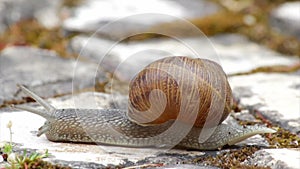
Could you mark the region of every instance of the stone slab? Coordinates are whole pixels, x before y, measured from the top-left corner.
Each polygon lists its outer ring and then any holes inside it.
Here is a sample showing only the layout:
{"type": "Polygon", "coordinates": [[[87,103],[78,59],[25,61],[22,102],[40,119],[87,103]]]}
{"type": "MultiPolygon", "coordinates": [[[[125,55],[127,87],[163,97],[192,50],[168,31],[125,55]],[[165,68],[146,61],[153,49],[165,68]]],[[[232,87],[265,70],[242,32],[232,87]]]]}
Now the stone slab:
{"type": "Polygon", "coordinates": [[[284,74],[278,73],[259,73],[250,75],[230,77],[229,82],[233,90],[234,95],[239,99],[241,105],[253,110],[259,111],[264,116],[268,119],[286,129],[299,134],[300,130],[300,95],[299,91],[300,81],[300,73],[299,71],[295,73],[284,74]]]}
{"type": "Polygon", "coordinates": [[[0,84],[1,88],[0,93],[0,105],[13,100],[20,100],[23,95],[19,93],[16,84],[22,84],[26,85],[33,90],[39,95],[43,97],[49,97],[57,95],[61,95],[87,88],[93,88],[96,82],[103,82],[107,81],[106,73],[97,67],[97,65],[93,63],[87,63],[70,59],[64,59],[60,57],[53,52],[30,47],[7,47],[0,54],[0,84]]]}
{"type": "Polygon", "coordinates": [[[270,24],[279,30],[280,32],[285,34],[294,36],[300,40],[300,4],[299,0],[298,2],[294,1],[296,2],[287,2],[280,5],[271,12],[270,17],[270,24]]]}
{"type": "Polygon", "coordinates": [[[225,34],[212,37],[208,39],[203,37],[186,38],[178,39],[155,39],[138,42],[123,43],[105,39],[93,37],[78,36],[72,39],[70,43],[70,50],[80,54],[79,58],[90,60],[97,63],[107,71],[112,73],[116,77],[123,81],[128,81],[145,66],[153,61],[164,57],[178,55],[206,58],[219,63],[227,74],[241,73],[250,71],[258,67],[264,66],[281,65],[292,65],[300,61],[297,57],[287,56],[277,53],[250,41],[243,36],[235,34],[225,34]]]}
{"type": "Polygon", "coordinates": [[[299,148],[297,149],[266,149],[260,150],[254,153],[252,157],[244,162],[242,163],[249,165],[253,165],[260,166],[269,167],[273,169],[283,169],[281,168],[290,169],[299,169],[300,167],[300,150],[299,148]]]}
{"type": "Polygon", "coordinates": [[[146,31],[151,27],[159,23],[163,23],[173,21],[179,18],[188,19],[192,19],[202,17],[214,13],[219,10],[219,6],[211,2],[204,0],[197,1],[195,0],[177,0],[173,1],[163,0],[160,1],[156,0],[150,0],[145,2],[141,2],[133,0],[129,0],[122,2],[114,2],[107,0],[97,1],[99,0],[88,0],[74,10],[74,16],[71,17],[64,21],[64,25],[63,26],[66,31],[93,32],[98,31],[97,33],[113,39],[117,39],[123,36],[128,36],[133,33],[142,32],[146,31]],[[108,29],[106,29],[107,24],[110,24],[108,29]]]}

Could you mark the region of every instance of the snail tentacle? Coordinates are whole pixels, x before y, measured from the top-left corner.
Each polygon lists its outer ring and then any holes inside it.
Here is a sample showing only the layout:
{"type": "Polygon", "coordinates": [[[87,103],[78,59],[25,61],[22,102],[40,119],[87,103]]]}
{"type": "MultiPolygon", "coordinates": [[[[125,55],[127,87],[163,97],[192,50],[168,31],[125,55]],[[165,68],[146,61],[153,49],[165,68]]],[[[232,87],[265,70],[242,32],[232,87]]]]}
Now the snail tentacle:
{"type": "Polygon", "coordinates": [[[51,105],[44,100],[40,97],[28,89],[24,86],[22,85],[18,85],[18,86],[21,90],[32,98],[36,101],[42,106],[50,113],[51,113],[55,112],[56,108],[51,105]]]}
{"type": "Polygon", "coordinates": [[[11,107],[16,109],[23,110],[33,113],[42,117],[49,121],[54,121],[55,119],[56,118],[46,112],[41,110],[35,109],[34,108],[23,105],[12,105],[11,107]]]}
{"type": "Polygon", "coordinates": [[[37,135],[38,137],[46,133],[50,130],[51,126],[50,128],[50,123],[49,122],[45,122],[45,124],[39,128],[38,133],[37,131],[37,135]]]}

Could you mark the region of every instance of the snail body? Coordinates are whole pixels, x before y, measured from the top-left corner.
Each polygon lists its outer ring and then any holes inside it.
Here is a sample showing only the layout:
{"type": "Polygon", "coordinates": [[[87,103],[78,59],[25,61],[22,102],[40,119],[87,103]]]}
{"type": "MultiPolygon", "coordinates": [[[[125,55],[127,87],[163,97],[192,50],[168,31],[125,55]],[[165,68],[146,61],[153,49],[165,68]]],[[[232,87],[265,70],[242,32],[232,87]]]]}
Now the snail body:
{"type": "Polygon", "coordinates": [[[120,146],[135,147],[166,147],[174,144],[180,147],[192,149],[205,150],[217,149],[225,145],[231,145],[257,134],[266,133],[274,133],[275,131],[264,126],[232,126],[220,123],[229,115],[232,95],[226,76],[219,65],[211,61],[198,59],[192,59],[185,57],[171,57],[153,62],[137,75],[131,84],[131,89],[130,89],[128,110],[112,109],[56,109],[24,86],[20,86],[21,90],[34,99],[47,110],[41,111],[26,106],[16,105],[15,108],[25,110],[39,115],[43,117],[47,120],[43,126],[39,128],[38,136],[45,134],[48,140],[56,142],[96,143],[120,146]],[[179,102],[188,92],[195,93],[196,98],[200,96],[200,101],[194,101],[192,95],[186,102],[179,102]],[[199,141],[202,132],[211,131],[205,140],[199,141]],[[211,99],[222,106],[218,107],[206,102],[211,99]],[[163,91],[167,95],[162,95],[155,93],[151,95],[152,90],[163,91]],[[185,118],[182,114],[185,110],[192,114],[185,118]],[[176,85],[177,79],[182,77],[189,78],[192,80],[180,80],[176,85]],[[162,79],[161,84],[154,85],[158,79],[162,79]],[[179,66],[172,70],[168,67],[171,65],[179,66]],[[209,78],[215,78],[214,82],[209,82],[209,78]],[[211,72],[211,74],[201,73],[206,71],[211,72]],[[166,73],[171,72],[171,79],[166,73]],[[220,83],[220,88],[213,85],[220,83]],[[188,72],[192,72],[191,79],[188,72]],[[191,109],[187,108],[187,104],[191,106],[191,109]],[[160,112],[152,116],[151,113],[160,112]],[[180,98],[176,98],[179,92],[180,98]],[[184,69],[181,73],[180,67],[184,69]],[[205,86],[204,90],[200,86],[205,86]],[[208,113],[213,113],[212,117],[208,113]],[[206,94],[203,98],[203,93],[206,94]],[[172,101],[175,97],[175,102],[172,101]],[[214,120],[217,122],[210,122],[214,120]]]}

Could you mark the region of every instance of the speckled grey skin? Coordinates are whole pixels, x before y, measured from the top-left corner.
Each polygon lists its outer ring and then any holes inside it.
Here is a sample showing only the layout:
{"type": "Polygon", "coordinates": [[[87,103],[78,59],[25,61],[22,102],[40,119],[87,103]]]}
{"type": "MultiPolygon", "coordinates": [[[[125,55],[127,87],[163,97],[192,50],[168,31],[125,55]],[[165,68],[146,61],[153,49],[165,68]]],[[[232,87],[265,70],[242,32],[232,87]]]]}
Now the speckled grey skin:
{"type": "Polygon", "coordinates": [[[28,111],[39,115],[43,117],[47,120],[43,126],[39,130],[37,135],[39,136],[45,134],[48,140],[56,142],[92,143],[91,144],[97,143],[120,146],[135,147],[167,147],[175,144],[179,147],[191,149],[206,150],[218,149],[225,145],[232,145],[254,135],[264,133],[273,133],[277,131],[263,126],[235,126],[235,127],[224,124],[218,125],[208,139],[201,143],[199,141],[199,134],[205,129],[194,127],[192,127],[186,135],[180,135],[181,132],[179,128],[172,133],[164,134],[167,129],[174,124],[174,121],[169,121],[161,125],[149,126],[141,126],[130,121],[126,116],[126,111],[117,109],[56,109],[47,103],[38,96],[23,86],[19,86],[23,91],[34,99],[47,110],[44,112],[29,107],[17,105],[13,107],[28,111]]]}

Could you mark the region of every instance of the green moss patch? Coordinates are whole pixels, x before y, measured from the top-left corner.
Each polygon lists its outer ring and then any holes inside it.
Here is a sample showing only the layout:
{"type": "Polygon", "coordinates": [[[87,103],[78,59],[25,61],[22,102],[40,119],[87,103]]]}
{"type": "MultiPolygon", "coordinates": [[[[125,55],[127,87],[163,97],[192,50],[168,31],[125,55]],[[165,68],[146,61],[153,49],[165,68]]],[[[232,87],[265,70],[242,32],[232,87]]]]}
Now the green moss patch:
{"type": "Polygon", "coordinates": [[[16,167],[12,166],[5,168],[8,169],[71,169],[71,167],[63,166],[57,164],[53,164],[49,162],[45,161],[41,159],[38,159],[33,162],[29,162],[29,160],[25,160],[23,165],[16,167]]]}

